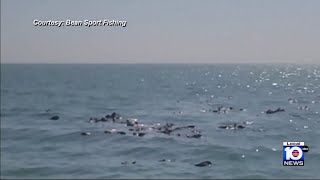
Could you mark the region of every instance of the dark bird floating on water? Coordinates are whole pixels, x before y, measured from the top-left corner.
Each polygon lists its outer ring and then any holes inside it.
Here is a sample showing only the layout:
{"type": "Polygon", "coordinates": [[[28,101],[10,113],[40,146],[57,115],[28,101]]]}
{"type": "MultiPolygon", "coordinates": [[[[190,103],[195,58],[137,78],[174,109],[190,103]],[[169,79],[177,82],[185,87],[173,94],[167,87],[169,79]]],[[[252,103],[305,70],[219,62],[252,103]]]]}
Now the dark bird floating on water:
{"type": "Polygon", "coordinates": [[[279,112],[283,112],[286,110],[279,108],[275,110],[268,109],[266,112],[266,114],[271,114],[279,112]]]}
{"type": "Polygon", "coordinates": [[[52,120],[59,120],[59,116],[53,116],[49,119],[52,120]]]}
{"type": "Polygon", "coordinates": [[[203,161],[203,162],[196,164],[195,165],[195,166],[200,167],[212,166],[212,163],[209,161],[203,161]]]}

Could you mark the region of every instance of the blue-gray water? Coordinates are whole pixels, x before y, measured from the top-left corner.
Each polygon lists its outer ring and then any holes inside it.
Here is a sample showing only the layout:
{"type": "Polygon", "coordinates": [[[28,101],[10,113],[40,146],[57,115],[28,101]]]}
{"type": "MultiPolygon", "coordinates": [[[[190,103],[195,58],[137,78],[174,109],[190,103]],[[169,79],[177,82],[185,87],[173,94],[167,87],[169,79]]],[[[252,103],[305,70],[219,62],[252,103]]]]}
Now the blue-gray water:
{"type": "Polygon", "coordinates": [[[314,65],[17,65],[1,64],[1,178],[320,178],[319,164],[320,160],[320,82],[320,66],[314,65]],[[196,139],[151,132],[142,137],[132,136],[127,127],[108,122],[88,123],[89,117],[102,117],[115,111],[125,118],[135,118],[144,123],[173,123],[177,125],[194,125],[202,133],[202,138],[196,139]],[[305,165],[301,167],[286,167],[282,165],[282,141],[303,141],[311,148],[305,155],[305,165]],[[219,129],[218,126],[226,122],[249,122],[245,129],[219,129]],[[222,105],[226,107],[233,107],[234,109],[225,113],[215,113],[211,111],[222,105]],[[128,133],[126,135],[114,134],[105,134],[104,130],[116,128],[128,133]],[[267,115],[261,112],[280,107],[286,111],[267,115]],[[196,167],[194,164],[208,160],[214,164],[210,167],[196,167]],[[61,118],[56,121],[48,119],[55,114],[61,118]],[[80,132],[90,132],[91,136],[81,136],[80,132]],[[136,161],[136,164],[121,164],[127,161],[136,161]],[[158,162],[162,159],[170,159],[170,162],[158,162]]]}

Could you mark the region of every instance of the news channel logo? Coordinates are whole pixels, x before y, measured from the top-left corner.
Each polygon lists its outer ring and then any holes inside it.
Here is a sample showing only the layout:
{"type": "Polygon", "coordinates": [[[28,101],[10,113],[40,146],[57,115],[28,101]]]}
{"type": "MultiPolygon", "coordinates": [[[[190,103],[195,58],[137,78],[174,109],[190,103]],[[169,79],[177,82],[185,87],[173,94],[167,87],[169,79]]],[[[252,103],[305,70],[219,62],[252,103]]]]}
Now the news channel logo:
{"type": "Polygon", "coordinates": [[[305,142],[283,142],[283,166],[304,166],[304,157],[306,151],[307,153],[309,149],[310,148],[303,143],[305,142]]]}

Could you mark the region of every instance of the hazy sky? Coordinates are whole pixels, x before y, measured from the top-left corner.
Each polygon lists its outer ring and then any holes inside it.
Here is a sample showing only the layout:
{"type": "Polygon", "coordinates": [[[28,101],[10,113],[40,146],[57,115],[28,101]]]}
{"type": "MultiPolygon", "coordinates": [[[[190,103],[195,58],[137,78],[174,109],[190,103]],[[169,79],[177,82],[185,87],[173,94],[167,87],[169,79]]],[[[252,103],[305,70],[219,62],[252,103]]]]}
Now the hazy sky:
{"type": "Polygon", "coordinates": [[[160,0],[60,0],[1,0],[1,63],[29,62],[38,63],[189,63],[233,63],[250,62],[259,63],[263,62],[298,63],[320,63],[320,0],[160,0]],[[33,19],[44,20],[97,20],[104,19],[127,20],[127,27],[110,27],[106,26],[96,27],[37,27],[33,25],[33,19]]]}

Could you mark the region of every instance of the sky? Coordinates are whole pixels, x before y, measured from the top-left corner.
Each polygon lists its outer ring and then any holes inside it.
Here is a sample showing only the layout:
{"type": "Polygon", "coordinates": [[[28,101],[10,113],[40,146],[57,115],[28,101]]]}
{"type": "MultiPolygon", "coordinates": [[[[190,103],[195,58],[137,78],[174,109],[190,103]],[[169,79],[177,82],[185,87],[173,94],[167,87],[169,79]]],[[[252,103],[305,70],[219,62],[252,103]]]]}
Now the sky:
{"type": "Polygon", "coordinates": [[[320,63],[320,0],[160,0],[21,0],[1,0],[1,63],[316,63],[320,63]],[[33,22],[35,19],[64,21],[68,19],[77,21],[106,19],[127,21],[127,27],[101,26],[97,27],[77,26],[72,27],[34,26],[33,22]]]}

